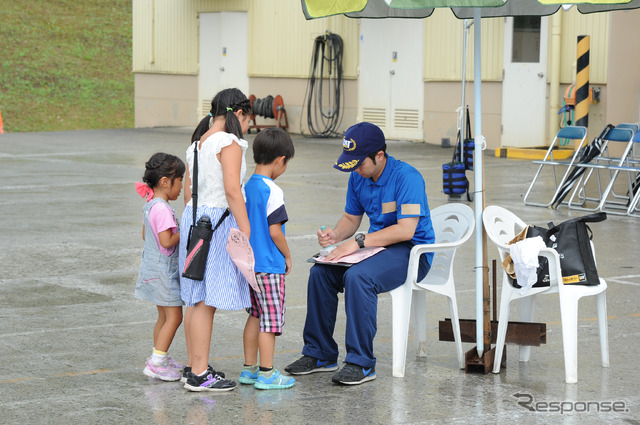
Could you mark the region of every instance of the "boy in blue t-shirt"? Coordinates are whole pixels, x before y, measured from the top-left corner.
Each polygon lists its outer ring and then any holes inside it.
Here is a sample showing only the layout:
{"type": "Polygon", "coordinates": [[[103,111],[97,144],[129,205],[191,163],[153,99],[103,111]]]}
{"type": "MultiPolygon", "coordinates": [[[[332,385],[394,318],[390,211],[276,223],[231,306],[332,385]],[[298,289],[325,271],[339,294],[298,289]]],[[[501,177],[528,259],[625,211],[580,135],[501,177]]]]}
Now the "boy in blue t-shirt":
{"type": "Polygon", "coordinates": [[[245,185],[247,211],[251,227],[250,243],[254,252],[256,277],[261,293],[251,290],[252,307],[247,310],[249,316],[246,323],[243,337],[245,362],[238,382],[244,384],[252,384],[259,389],[279,389],[293,387],[295,378],[281,375],[279,371],[273,367],[273,360],[276,336],[281,334],[284,323],[285,275],[289,273],[292,267],[291,256],[284,234],[284,224],[288,219],[284,201],[283,192],[273,181],[285,172],[288,162],[294,155],[295,150],[291,138],[283,129],[275,127],[262,130],[256,137],[253,143],[253,155],[256,166],[254,173],[245,185]],[[260,362],[258,366],[258,350],[260,354],[260,362]]]}

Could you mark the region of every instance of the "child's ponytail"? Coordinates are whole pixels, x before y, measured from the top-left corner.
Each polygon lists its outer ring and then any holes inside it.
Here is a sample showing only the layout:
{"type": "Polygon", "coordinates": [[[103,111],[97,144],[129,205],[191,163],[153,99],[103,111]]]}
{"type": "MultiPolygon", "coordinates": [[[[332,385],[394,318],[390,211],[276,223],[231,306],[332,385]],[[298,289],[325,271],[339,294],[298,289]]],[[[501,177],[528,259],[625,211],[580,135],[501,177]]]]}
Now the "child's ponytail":
{"type": "Polygon", "coordinates": [[[233,106],[226,106],[225,120],[226,132],[236,135],[239,139],[243,138],[243,135],[240,123],[237,117],[234,112],[233,106]]]}
{"type": "Polygon", "coordinates": [[[192,135],[191,143],[198,140],[208,131],[212,124],[214,118],[221,115],[225,115],[225,128],[226,132],[233,134],[240,139],[243,138],[242,128],[235,112],[241,110],[244,115],[251,115],[251,106],[250,101],[237,87],[220,91],[213,99],[211,105],[211,111],[200,122],[192,135]]]}
{"type": "Polygon", "coordinates": [[[191,139],[191,143],[197,141],[208,131],[212,124],[213,116],[210,111],[209,114],[202,119],[197,126],[192,135],[191,139]]]}

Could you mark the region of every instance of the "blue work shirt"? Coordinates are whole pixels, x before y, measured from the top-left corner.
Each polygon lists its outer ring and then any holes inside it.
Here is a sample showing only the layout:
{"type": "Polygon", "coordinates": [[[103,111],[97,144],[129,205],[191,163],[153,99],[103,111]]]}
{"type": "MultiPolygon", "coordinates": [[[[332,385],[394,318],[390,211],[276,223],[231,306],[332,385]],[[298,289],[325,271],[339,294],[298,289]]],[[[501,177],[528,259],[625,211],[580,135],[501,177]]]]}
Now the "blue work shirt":
{"type": "MultiPolygon", "coordinates": [[[[424,180],[421,174],[412,166],[388,155],[384,170],[376,182],[369,178],[364,178],[356,172],[351,172],[349,179],[346,201],[345,212],[355,216],[360,216],[366,213],[370,222],[369,233],[397,224],[399,219],[411,217],[420,217],[413,237],[410,241],[414,244],[435,243],[435,235],[430,216],[424,180]]],[[[428,263],[432,264],[433,253],[427,253],[428,263]]]]}

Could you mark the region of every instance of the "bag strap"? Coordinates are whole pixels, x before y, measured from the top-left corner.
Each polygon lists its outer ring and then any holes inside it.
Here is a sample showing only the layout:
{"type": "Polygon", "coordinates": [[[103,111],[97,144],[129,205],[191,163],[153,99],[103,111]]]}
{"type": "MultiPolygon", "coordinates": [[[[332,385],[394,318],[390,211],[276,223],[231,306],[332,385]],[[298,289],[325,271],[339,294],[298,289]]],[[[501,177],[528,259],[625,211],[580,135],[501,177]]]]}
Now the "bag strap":
{"type": "Polygon", "coordinates": [[[472,139],[471,130],[470,119],[469,108],[467,104],[466,109],[466,125],[467,131],[465,135],[466,137],[466,139],[472,139]]]}
{"type": "Polygon", "coordinates": [[[462,162],[463,148],[462,150],[461,143],[461,133],[460,129],[458,129],[457,136],[456,144],[456,148],[452,151],[454,151],[452,157],[452,162],[462,162]],[[460,149],[460,155],[461,157],[459,161],[456,157],[456,154],[458,150],[459,147],[460,149]]]}
{"type": "MultiPolygon", "coordinates": [[[[470,139],[472,138],[471,131],[470,119],[469,108],[467,104],[466,109],[466,126],[467,130],[465,135],[465,139],[470,139]]],[[[468,201],[471,202],[472,199],[471,199],[469,191],[470,184],[468,181],[466,191],[466,196],[468,201]]],[[[466,160],[465,155],[464,148],[465,147],[461,146],[461,155],[464,159],[463,161],[465,164],[465,175],[466,173],[466,160]]],[[[463,145],[463,143],[460,144],[463,145]]]]}
{"type": "Polygon", "coordinates": [[[607,214],[604,212],[599,212],[584,216],[571,219],[559,224],[554,226],[552,222],[549,223],[549,230],[547,234],[549,236],[558,232],[559,230],[559,226],[575,222],[585,222],[583,223],[592,222],[601,222],[607,219],[607,214]]]}
{"type": "Polygon", "coordinates": [[[578,218],[577,221],[590,222],[601,222],[607,219],[607,214],[604,212],[597,212],[599,213],[594,213],[589,215],[578,218]]]}
{"type": "Polygon", "coordinates": [[[192,191],[191,195],[192,199],[192,203],[193,217],[192,225],[189,230],[187,241],[187,246],[191,246],[191,239],[193,227],[196,223],[197,206],[197,202],[198,194],[197,196],[198,178],[198,161],[197,148],[199,141],[194,141],[194,164],[193,168],[192,191]]]}
{"type": "Polygon", "coordinates": [[[197,195],[198,183],[198,154],[197,149],[199,141],[194,141],[194,165],[193,170],[192,193],[192,202],[193,216],[193,220],[192,224],[195,225],[196,221],[197,205],[198,193],[197,195]]]}

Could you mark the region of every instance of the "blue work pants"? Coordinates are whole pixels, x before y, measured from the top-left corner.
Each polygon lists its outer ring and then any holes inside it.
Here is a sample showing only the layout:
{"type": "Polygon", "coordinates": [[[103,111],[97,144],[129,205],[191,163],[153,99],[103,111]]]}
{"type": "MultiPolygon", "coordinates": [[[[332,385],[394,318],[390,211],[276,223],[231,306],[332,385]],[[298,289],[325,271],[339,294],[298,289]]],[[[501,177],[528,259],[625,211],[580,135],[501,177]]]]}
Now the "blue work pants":
{"type": "MultiPolygon", "coordinates": [[[[347,352],[345,361],[367,368],[375,366],[376,360],[373,353],[373,342],[377,329],[377,310],[378,294],[390,291],[402,285],[406,278],[410,251],[413,245],[409,241],[392,245],[373,256],[349,267],[315,264],[310,271],[307,291],[307,313],[303,336],[305,343],[302,354],[324,360],[335,361],[338,357],[338,345],[333,337],[335,327],[338,304],[338,292],[344,292],[346,319],[345,347],[347,352]]],[[[420,263],[418,276],[421,280],[431,267],[423,254],[420,263]]]]}

